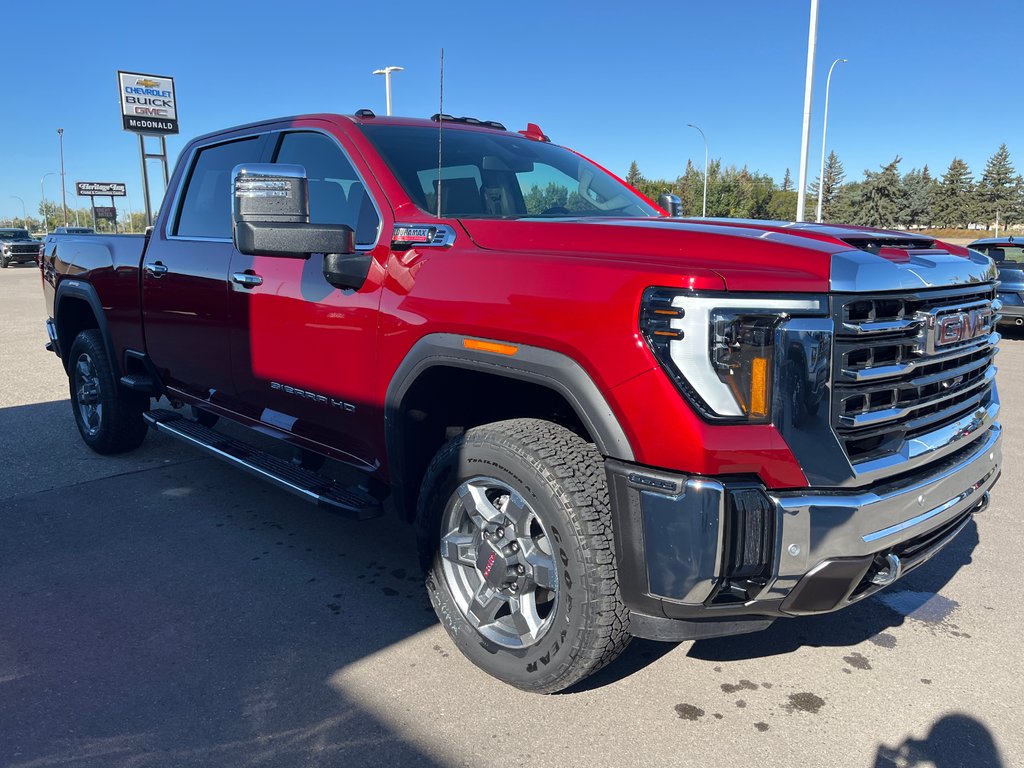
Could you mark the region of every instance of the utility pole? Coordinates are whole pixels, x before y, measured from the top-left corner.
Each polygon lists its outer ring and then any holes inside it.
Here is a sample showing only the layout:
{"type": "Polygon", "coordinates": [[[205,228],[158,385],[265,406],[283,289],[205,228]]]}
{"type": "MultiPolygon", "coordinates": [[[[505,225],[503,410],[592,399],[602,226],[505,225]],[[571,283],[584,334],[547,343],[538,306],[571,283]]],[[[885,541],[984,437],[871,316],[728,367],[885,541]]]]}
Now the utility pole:
{"type": "Polygon", "coordinates": [[[46,177],[50,175],[58,175],[54,172],[48,172],[43,175],[40,180],[41,200],[40,209],[44,224],[44,233],[48,235],[48,216],[46,212],[44,182],[46,177]]]}
{"type": "Polygon", "coordinates": [[[822,136],[821,159],[819,178],[819,185],[816,216],[816,223],[822,223],[823,193],[827,127],[830,84],[832,73],[835,67],[839,63],[846,63],[848,60],[844,58],[840,58],[833,61],[827,77],[822,136]]]}
{"type": "Polygon", "coordinates": [[[810,15],[806,72],[802,135],[801,148],[796,222],[804,222],[810,125],[812,98],[818,12],[818,0],[810,0],[810,15]]]}
{"type": "Polygon", "coordinates": [[[58,128],[57,131],[59,137],[60,149],[60,158],[61,168],[60,173],[61,177],[62,191],[63,216],[64,226],[68,226],[68,215],[66,197],[65,168],[64,167],[63,140],[63,128],[58,128]]]}

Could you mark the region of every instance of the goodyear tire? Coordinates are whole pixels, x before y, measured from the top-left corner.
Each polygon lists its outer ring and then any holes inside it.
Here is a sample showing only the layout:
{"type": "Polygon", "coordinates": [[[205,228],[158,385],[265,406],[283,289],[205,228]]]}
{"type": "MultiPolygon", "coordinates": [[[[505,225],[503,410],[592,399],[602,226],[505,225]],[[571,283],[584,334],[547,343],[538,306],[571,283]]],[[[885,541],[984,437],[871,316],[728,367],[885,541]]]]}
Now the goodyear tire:
{"type": "Polygon", "coordinates": [[[148,431],[142,414],[149,408],[149,397],[122,390],[116,380],[100,332],[94,328],[80,333],[72,344],[68,362],[71,403],[75,421],[84,442],[93,450],[101,454],[115,454],[132,450],[140,445],[148,431]]]}
{"type": "Polygon", "coordinates": [[[619,591],[607,484],[602,457],[595,447],[561,426],[534,419],[515,419],[474,428],[445,445],[433,459],[423,481],[417,511],[417,535],[429,595],[438,618],[460,651],[479,667],[495,677],[527,691],[552,694],[581,681],[617,657],[629,642],[627,613],[619,591]]]}

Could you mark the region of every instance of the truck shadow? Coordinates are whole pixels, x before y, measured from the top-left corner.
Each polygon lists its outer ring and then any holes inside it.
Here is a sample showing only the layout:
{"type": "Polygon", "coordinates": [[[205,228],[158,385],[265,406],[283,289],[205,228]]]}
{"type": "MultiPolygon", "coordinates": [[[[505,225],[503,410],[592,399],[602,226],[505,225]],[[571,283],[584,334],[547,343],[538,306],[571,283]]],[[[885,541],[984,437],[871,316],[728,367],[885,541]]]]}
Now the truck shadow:
{"type": "MultiPolygon", "coordinates": [[[[429,648],[442,637],[419,636],[437,624],[420,579],[411,532],[387,517],[358,524],[340,519],[270,487],[160,435],[151,435],[140,451],[113,459],[90,454],[78,440],[66,401],[0,409],[4,454],[16,452],[18,470],[60,478],[66,466],[71,480],[18,491],[16,478],[0,502],[5,531],[0,543],[4,587],[0,595],[0,764],[7,766],[364,765],[447,766],[448,759],[429,754],[417,742],[418,727],[401,728],[360,694],[383,651],[392,667],[449,663],[429,648]]],[[[453,652],[449,672],[462,671],[453,652]]],[[[407,676],[399,670],[389,680],[407,676]]]]}

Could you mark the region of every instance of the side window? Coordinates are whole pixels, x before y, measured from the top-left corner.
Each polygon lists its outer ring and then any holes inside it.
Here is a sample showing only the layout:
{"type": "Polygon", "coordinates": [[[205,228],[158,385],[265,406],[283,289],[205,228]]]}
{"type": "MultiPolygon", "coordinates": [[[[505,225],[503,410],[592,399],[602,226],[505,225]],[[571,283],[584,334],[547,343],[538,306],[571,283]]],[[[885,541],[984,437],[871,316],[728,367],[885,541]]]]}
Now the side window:
{"type": "Polygon", "coordinates": [[[237,164],[257,162],[261,159],[262,135],[222,144],[214,145],[200,150],[189,176],[174,231],[175,235],[183,237],[231,238],[231,171],[237,164]]]}
{"type": "Polygon", "coordinates": [[[310,223],[349,225],[355,232],[357,245],[372,245],[377,241],[380,221],[373,203],[349,160],[335,142],[323,134],[311,132],[290,132],[283,136],[274,162],[303,165],[308,176],[310,223]]]}

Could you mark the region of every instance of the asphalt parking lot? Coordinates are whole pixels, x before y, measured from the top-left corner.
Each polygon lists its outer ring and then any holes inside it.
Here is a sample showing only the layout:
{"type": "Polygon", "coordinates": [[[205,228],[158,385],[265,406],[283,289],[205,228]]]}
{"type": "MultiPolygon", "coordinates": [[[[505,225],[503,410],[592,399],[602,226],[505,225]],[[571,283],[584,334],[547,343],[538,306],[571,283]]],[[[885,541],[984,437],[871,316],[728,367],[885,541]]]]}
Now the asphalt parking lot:
{"type": "Polygon", "coordinates": [[[1024,337],[1006,338],[999,358],[1006,464],[991,506],[948,549],[887,591],[834,615],[777,622],[764,633],[673,645],[635,641],[620,660],[576,691],[545,697],[523,693],[483,675],[456,651],[431,612],[418,576],[411,531],[387,518],[357,523],[336,518],[152,432],[139,452],[114,459],[93,454],[80,443],[67,402],[67,382],[58,360],[43,349],[45,312],[36,268],[23,265],[0,273],[0,766],[54,766],[734,766],[980,767],[1024,765],[1023,609],[1014,589],[1024,582],[1021,504],[1024,476],[1018,464],[1024,437],[1024,337]]]}

